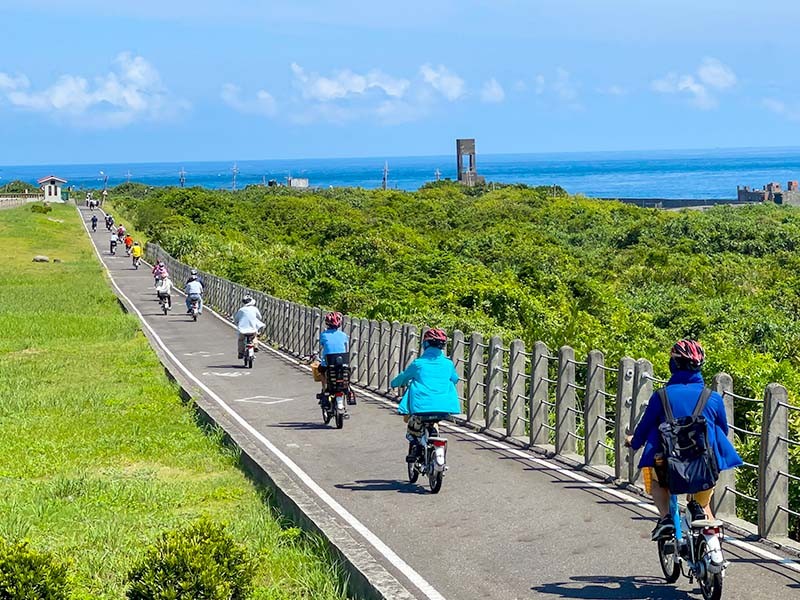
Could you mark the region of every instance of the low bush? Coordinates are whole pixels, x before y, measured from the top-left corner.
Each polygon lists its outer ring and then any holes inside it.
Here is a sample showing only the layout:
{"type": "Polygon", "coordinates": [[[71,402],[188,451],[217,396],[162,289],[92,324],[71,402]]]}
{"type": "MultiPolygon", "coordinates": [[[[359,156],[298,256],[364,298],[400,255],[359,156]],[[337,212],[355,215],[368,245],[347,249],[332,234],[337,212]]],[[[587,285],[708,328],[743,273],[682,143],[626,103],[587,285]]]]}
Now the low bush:
{"type": "Polygon", "coordinates": [[[208,600],[243,600],[251,591],[254,574],[254,563],[245,547],[235,541],[222,524],[216,523],[207,518],[202,518],[190,525],[162,534],[153,546],[148,549],[143,559],[128,574],[129,587],[126,595],[129,600],[187,600],[201,598],[208,600]]]}
{"type": "Polygon", "coordinates": [[[31,548],[27,541],[10,542],[0,537],[0,600],[61,600],[70,598],[67,563],[48,553],[31,548]]]}
{"type": "Polygon", "coordinates": [[[41,204],[33,204],[31,207],[31,212],[38,213],[46,214],[52,211],[52,207],[46,203],[41,204]]]}

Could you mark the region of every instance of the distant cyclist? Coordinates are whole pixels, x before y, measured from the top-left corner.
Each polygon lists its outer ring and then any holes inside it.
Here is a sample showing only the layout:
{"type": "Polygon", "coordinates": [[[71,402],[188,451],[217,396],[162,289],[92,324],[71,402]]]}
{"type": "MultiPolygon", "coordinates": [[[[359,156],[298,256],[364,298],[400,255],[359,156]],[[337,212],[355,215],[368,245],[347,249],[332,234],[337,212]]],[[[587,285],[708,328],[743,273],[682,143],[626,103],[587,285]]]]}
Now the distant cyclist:
{"type": "Polygon", "coordinates": [[[164,299],[167,303],[168,310],[171,310],[172,306],[171,301],[171,295],[172,283],[169,277],[167,276],[159,280],[156,286],[156,290],[157,296],[160,300],[164,299]]]}
{"type": "Polygon", "coordinates": [[[92,232],[96,232],[98,220],[97,214],[93,214],[91,218],[91,222],[92,232]]]}
{"type": "Polygon", "coordinates": [[[408,425],[406,437],[411,444],[411,453],[407,457],[408,462],[414,462],[421,447],[420,438],[424,430],[423,417],[445,417],[450,414],[457,414],[461,412],[461,408],[455,385],[459,381],[453,362],[443,353],[448,337],[443,329],[434,328],[427,330],[423,336],[423,354],[413,361],[406,370],[397,375],[391,382],[391,387],[408,386],[398,407],[398,412],[404,416],[404,420],[408,425]]]}
{"type": "Polygon", "coordinates": [[[132,261],[135,267],[137,265],[143,255],[143,249],[138,241],[133,243],[131,250],[132,261]]]}
{"type": "Polygon", "coordinates": [[[152,274],[154,278],[154,285],[158,285],[159,280],[164,278],[168,276],[168,272],[166,266],[162,260],[157,260],[152,270],[152,274]]]}
{"type": "Polygon", "coordinates": [[[262,316],[256,305],[255,301],[251,296],[247,295],[242,300],[243,306],[238,310],[233,319],[238,331],[237,350],[239,359],[244,358],[245,345],[247,336],[252,334],[253,338],[254,350],[258,352],[257,339],[258,331],[265,326],[262,320],[262,316]]]}
{"type": "MultiPolygon", "coordinates": [[[[656,390],[651,397],[644,413],[632,436],[627,436],[625,444],[635,450],[645,446],[638,467],[649,470],[650,492],[659,511],[660,518],[652,532],[653,541],[671,535],[674,529],[670,512],[670,491],[666,484],[666,466],[662,452],[659,425],[667,421],[659,394],[656,390]]],[[[665,387],[669,404],[675,418],[691,416],[705,387],[701,371],[705,358],[704,350],[697,341],[685,339],[678,342],[671,348],[669,366],[671,376],[665,387]]],[[[722,397],[716,392],[711,392],[702,413],[706,420],[708,445],[713,449],[719,470],[723,471],[743,464],[742,460],[727,437],[728,423],[722,397]]],[[[692,495],[688,506],[694,521],[703,518],[714,519],[709,503],[715,489],[712,488],[692,495]]]]}
{"type": "MultiPolygon", "coordinates": [[[[326,329],[321,332],[319,338],[319,343],[321,348],[320,355],[320,363],[318,367],[318,373],[320,375],[323,393],[327,390],[327,364],[326,357],[331,354],[337,354],[348,353],[349,349],[349,336],[340,330],[343,318],[341,313],[337,312],[328,312],[325,317],[325,321],[326,329]]],[[[320,399],[321,403],[325,400],[320,399]]]]}
{"type": "Polygon", "coordinates": [[[192,303],[196,301],[198,302],[198,314],[202,314],[203,304],[202,293],[203,295],[203,286],[196,276],[190,276],[185,288],[186,300],[187,314],[191,314],[192,310],[192,303]]]}

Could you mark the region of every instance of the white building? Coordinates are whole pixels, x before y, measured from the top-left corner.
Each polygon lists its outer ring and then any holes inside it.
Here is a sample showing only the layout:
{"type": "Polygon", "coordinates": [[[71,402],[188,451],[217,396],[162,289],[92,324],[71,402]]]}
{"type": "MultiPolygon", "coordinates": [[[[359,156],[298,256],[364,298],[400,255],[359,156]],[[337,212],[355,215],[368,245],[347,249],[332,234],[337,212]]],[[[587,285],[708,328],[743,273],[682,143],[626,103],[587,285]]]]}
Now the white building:
{"type": "Polygon", "coordinates": [[[63,202],[61,187],[68,181],[51,175],[38,180],[38,184],[39,184],[44,196],[44,200],[48,202],[63,202]]]}

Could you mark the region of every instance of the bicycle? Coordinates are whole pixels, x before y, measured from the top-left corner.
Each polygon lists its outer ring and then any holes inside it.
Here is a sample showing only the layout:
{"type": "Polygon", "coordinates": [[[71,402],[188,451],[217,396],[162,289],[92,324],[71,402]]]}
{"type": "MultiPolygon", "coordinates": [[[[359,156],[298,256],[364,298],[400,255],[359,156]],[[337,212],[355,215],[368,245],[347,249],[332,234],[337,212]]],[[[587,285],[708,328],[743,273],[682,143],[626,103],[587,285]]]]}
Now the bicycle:
{"type": "Polygon", "coordinates": [[[690,511],[679,507],[676,494],[670,496],[670,512],[674,526],[674,534],[670,537],[658,539],[658,550],[660,566],[668,583],[674,583],[682,573],[692,583],[696,579],[705,600],[721,600],[725,570],[729,563],[723,557],[721,543],[724,536],[722,520],[690,519],[690,511]],[[684,537],[684,532],[688,532],[688,537],[684,537]]]}
{"type": "Polygon", "coordinates": [[[440,491],[445,473],[448,469],[446,462],[447,440],[439,436],[438,422],[446,417],[437,413],[430,415],[412,415],[411,419],[416,418],[420,420],[422,428],[422,435],[413,440],[409,439],[409,452],[407,458],[407,469],[409,482],[415,484],[421,474],[427,475],[431,493],[436,494],[440,491]]]}
{"type": "Polygon", "coordinates": [[[347,353],[326,355],[326,361],[328,365],[326,369],[326,390],[317,395],[321,407],[323,420],[326,425],[333,419],[337,429],[343,429],[344,419],[349,419],[350,415],[347,410],[347,405],[357,405],[356,396],[350,385],[350,376],[349,357],[347,353]]]}
{"type": "Polygon", "coordinates": [[[255,353],[255,334],[251,333],[249,334],[245,334],[245,349],[243,359],[245,368],[253,368],[255,353]]]}

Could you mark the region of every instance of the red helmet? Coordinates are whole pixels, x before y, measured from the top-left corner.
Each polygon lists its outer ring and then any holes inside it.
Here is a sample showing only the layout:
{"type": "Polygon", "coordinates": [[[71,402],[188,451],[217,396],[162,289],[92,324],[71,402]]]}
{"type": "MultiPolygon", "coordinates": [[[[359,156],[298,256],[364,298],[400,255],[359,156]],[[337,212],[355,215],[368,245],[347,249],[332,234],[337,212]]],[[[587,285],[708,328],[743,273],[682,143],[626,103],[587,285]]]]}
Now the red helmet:
{"type": "Polygon", "coordinates": [[[328,327],[339,328],[342,323],[342,314],[338,312],[330,312],[325,315],[325,322],[328,327]]]}
{"type": "Polygon", "coordinates": [[[431,345],[442,348],[447,341],[447,336],[446,332],[442,329],[438,328],[431,328],[424,333],[423,338],[423,342],[427,342],[431,345]]]}
{"type": "Polygon", "coordinates": [[[693,370],[699,370],[703,365],[705,357],[704,350],[698,342],[689,339],[685,339],[677,342],[672,348],[670,354],[671,358],[675,360],[680,366],[685,366],[693,370]]]}

